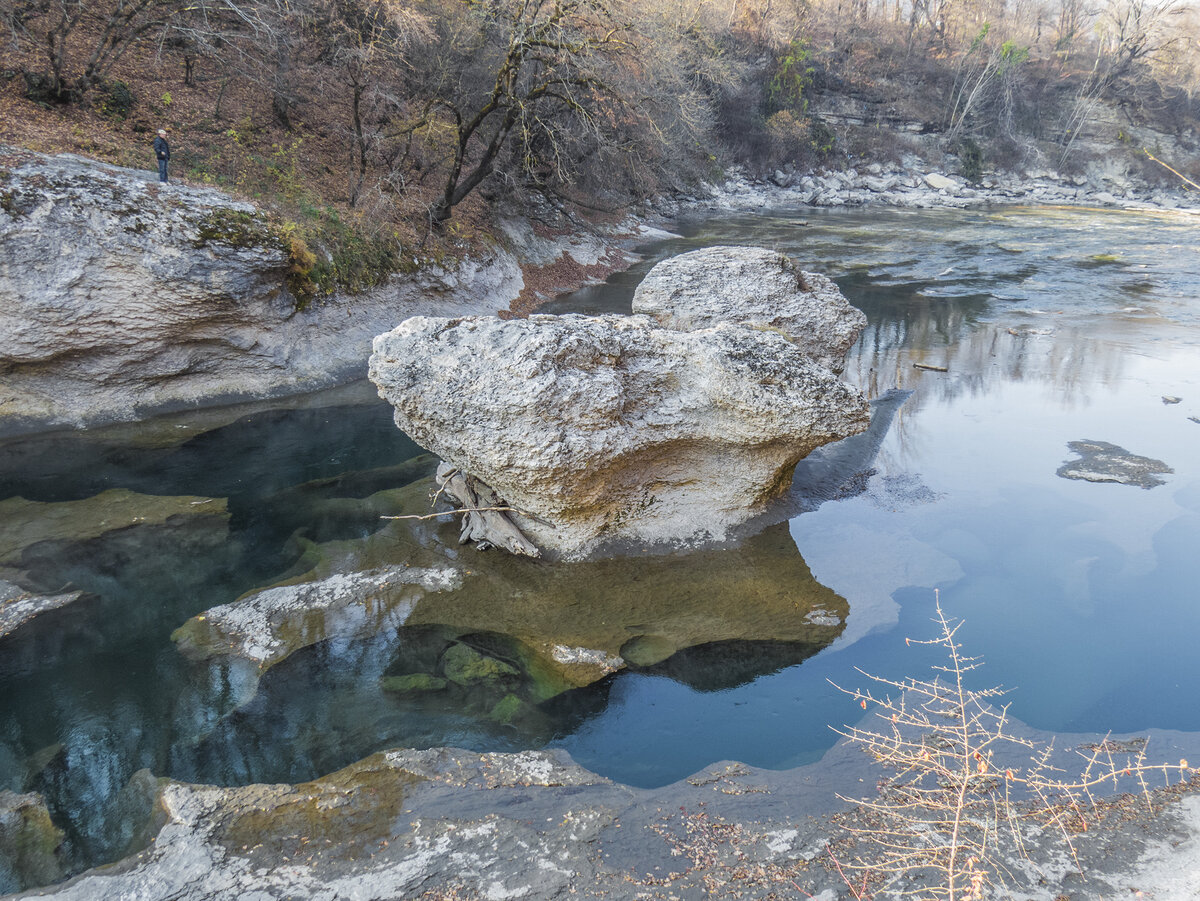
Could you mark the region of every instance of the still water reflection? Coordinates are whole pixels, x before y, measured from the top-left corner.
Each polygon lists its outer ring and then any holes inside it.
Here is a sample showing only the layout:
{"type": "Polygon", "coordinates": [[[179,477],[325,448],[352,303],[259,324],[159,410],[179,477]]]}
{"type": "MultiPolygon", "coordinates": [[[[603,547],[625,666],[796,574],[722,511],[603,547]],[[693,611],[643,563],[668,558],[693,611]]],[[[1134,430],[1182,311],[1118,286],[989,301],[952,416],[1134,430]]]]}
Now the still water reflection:
{"type": "Polygon", "coordinates": [[[0,560],[0,576],[41,592],[83,589],[89,598],[0,643],[0,789],[41,791],[67,834],[75,867],[114,858],[132,841],[145,794],[126,786],[136,770],[214,783],[307,779],[387,746],[564,747],[583,765],[633,785],[662,785],[724,758],[781,768],[816,760],[833,742],[828,726],[854,715],[826,680],[855,684],[854,666],[894,677],[926,665],[902,638],[927,634],[934,587],[949,612],[966,620],[961,637],[986,663],[986,683],[1011,686],[1014,715],[1039,728],[1120,732],[1153,727],[1200,731],[1197,578],[1200,512],[1200,247],[1194,217],[1096,211],[1003,209],[996,211],[812,211],[690,223],[679,237],[648,247],[644,264],[555,305],[561,310],[622,310],[648,266],[666,255],[717,242],[771,245],[834,277],[871,323],[848,361],[846,377],[877,397],[900,388],[869,447],[820,451],[798,468],[794,518],[740,545],[672,558],[636,558],[568,572],[459,549],[452,526],[378,521],[380,509],[421,511],[427,465],[367,390],[288,409],[260,409],[171,419],[145,426],[0,444],[0,560]],[[188,663],[168,638],[185,620],[248,591],[308,572],[439,561],[471,571],[461,587],[376,636],[308,642],[263,675],[229,658],[188,663]],[[1105,440],[1174,468],[1155,489],[1064,480],[1055,473],[1079,439],[1105,440]],[[554,664],[555,643],[627,654],[639,667],[581,678],[554,664]],[[142,522],[85,506],[114,487],[147,499],[142,522]],[[19,537],[71,502],[69,527],[28,546],[19,537]],[[448,657],[467,653],[494,678],[445,680],[448,657]],[[225,513],[190,512],[198,498],[225,499],[225,513]],[[947,367],[944,373],[914,369],[913,362],[947,367]]]}

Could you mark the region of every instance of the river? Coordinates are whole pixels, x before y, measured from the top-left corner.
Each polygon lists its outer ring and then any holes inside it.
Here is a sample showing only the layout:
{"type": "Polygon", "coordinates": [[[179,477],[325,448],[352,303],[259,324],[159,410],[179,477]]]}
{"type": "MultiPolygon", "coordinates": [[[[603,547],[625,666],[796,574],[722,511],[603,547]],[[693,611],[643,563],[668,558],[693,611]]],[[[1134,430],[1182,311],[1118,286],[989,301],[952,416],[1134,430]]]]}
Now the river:
{"type": "Polygon", "coordinates": [[[791,518],[736,546],[591,564],[516,564],[456,547],[453,525],[379,520],[381,504],[423,513],[428,460],[391,423],[390,410],[364,385],[290,402],[174,416],[148,424],[0,442],[0,574],[43,592],[80,588],[91,596],[0,644],[0,789],[40,791],[66,834],[73,868],[115,859],[136,844],[146,798],[128,784],[135,771],[216,784],[310,779],[385,747],[453,745],[485,751],[559,746],[595,772],[638,786],[665,785],[723,759],[779,769],[816,761],[837,739],[829,727],[854,719],[854,704],[831,684],[861,685],[859,669],[889,678],[923,674],[932,660],[904,639],[932,637],[935,589],[967,652],[982,658],[978,686],[1004,685],[1013,716],[1039,729],[1070,731],[1200,730],[1197,580],[1200,525],[1200,219],[1187,214],[1068,209],[997,208],[965,211],[819,210],[681,222],[678,237],[653,242],[633,269],[553,304],[553,311],[627,311],[634,285],[658,258],[713,243],[772,246],[833,277],[870,323],[848,358],[845,378],[890,404],[888,425],[855,470],[828,477],[839,448],[822,449],[798,467],[791,518]],[[258,678],[236,660],[186,660],[170,637],[185,620],[259,587],[301,577],[316,561],[349,567],[425,554],[481,572],[458,591],[367,638],[316,640],[258,678]],[[386,678],[431,673],[448,643],[464,640],[505,660],[527,659],[532,635],[550,641],[560,631],[615,642],[645,663],[564,692],[525,672],[503,684],[417,694],[385,690],[386,678]],[[1059,474],[1080,441],[1103,442],[1166,465],[1143,486],[1069,479],[1059,474]],[[199,512],[203,498],[224,499],[225,513],[199,512]],[[806,610],[804,622],[785,623],[787,604],[806,610]]]}

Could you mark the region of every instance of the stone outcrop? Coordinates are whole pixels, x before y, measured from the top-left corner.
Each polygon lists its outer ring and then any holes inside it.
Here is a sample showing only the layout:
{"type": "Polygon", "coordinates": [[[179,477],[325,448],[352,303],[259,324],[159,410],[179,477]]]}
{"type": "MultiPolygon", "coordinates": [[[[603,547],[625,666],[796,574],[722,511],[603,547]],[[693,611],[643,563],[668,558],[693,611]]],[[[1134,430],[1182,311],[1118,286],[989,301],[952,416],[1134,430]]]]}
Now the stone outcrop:
{"type": "Polygon", "coordinates": [[[37,793],[18,794],[4,789],[0,794],[0,894],[49,883],[63,878],[63,869],[58,854],[64,835],[52,822],[44,799],[37,793]]]}
{"type": "MultiPolygon", "coordinates": [[[[760,513],[789,486],[795,463],[815,448],[866,429],[869,419],[866,399],[779,330],[755,323],[721,322],[715,310],[703,318],[704,327],[685,332],[685,319],[669,315],[673,328],[664,328],[648,316],[533,316],[527,319],[413,317],[375,341],[369,376],[394,408],[397,426],[456,469],[486,484],[515,512],[509,514],[537,548],[572,557],[584,556],[609,542],[655,543],[728,537],[731,528],[760,513]]],[[[820,355],[830,356],[838,341],[827,341],[820,355]]],[[[783,318],[794,325],[804,318],[797,313],[783,318]]],[[[806,306],[810,295],[792,292],[806,306]]]]}
{"type": "Polygon", "coordinates": [[[524,284],[517,258],[497,248],[448,268],[432,265],[351,298],[337,296],[302,307],[287,289],[288,243],[279,225],[255,207],[215,190],[153,181],[152,174],[65,155],[54,158],[0,147],[0,335],[0,434],[129,420],[172,409],[244,398],[300,393],[362,376],[372,337],[408,315],[436,311],[483,313],[506,307],[524,284]]]}
{"type": "Polygon", "coordinates": [[[1104,482],[1131,485],[1147,489],[1166,484],[1159,474],[1173,474],[1174,470],[1162,461],[1134,454],[1114,444],[1095,440],[1081,440],[1068,442],[1068,448],[1081,458],[1066,462],[1057,471],[1057,475],[1063,478],[1094,482],[1104,482]]]}
{"type": "Polygon", "coordinates": [[[0,641],[15,633],[23,626],[38,616],[74,603],[84,596],[84,592],[76,591],[52,595],[42,595],[29,592],[8,581],[0,580],[0,641]]]}
{"type": "MultiPolygon", "coordinates": [[[[141,853],[21,898],[50,897],[66,901],[228,901],[241,898],[370,899],[465,898],[558,901],[575,897],[643,901],[712,897],[762,897],[766,893],[831,901],[848,896],[846,881],[828,850],[852,830],[868,833],[878,824],[869,810],[848,811],[835,786],[852,785],[845,796],[854,797],[879,779],[879,771],[860,749],[842,741],[814,766],[776,772],[724,761],[661,789],[639,789],[613,783],[577,766],[562,750],[482,754],[452,749],[384,751],[310,783],[224,787],[160,781],[153,820],[158,834],[141,853]]],[[[1060,832],[1029,829],[1018,865],[1024,878],[1038,883],[1031,897],[1113,898],[1136,893],[1160,899],[1191,899],[1200,858],[1200,796],[1183,785],[1153,795],[1154,813],[1148,816],[1101,815],[1093,819],[1086,841],[1076,836],[1067,866],[1060,832]]],[[[917,878],[911,884],[932,889],[939,883],[917,878]]],[[[1153,747],[1179,748],[1155,736],[1153,747]]]]}
{"type": "Polygon", "coordinates": [[[648,314],[662,327],[689,331],[731,322],[781,333],[803,350],[812,360],[840,374],[847,354],[867,323],[864,313],[849,304],[832,280],[822,274],[802,271],[787,255],[766,248],[717,245],[677,256],[658,263],[638,286],[633,297],[633,312],[648,314]]]}

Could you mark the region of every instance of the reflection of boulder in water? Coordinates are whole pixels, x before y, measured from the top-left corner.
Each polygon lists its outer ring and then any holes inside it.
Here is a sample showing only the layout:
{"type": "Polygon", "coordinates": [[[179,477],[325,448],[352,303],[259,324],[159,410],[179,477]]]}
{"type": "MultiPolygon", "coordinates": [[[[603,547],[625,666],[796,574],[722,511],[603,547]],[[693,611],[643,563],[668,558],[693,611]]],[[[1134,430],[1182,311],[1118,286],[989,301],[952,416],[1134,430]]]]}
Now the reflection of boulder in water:
{"type": "Polygon", "coordinates": [[[459,591],[445,593],[434,603],[418,603],[408,621],[410,625],[426,622],[475,627],[516,637],[555,667],[566,681],[582,686],[611,672],[601,661],[620,657],[635,647],[637,660],[646,666],[693,646],[733,640],[799,642],[822,646],[839,634],[848,610],[845,600],[816,582],[793,543],[785,522],[762,531],[735,547],[649,557],[616,558],[569,565],[546,565],[511,557],[472,555],[472,572],[459,591]],[[834,620],[811,619],[814,610],[831,611],[834,620]],[[596,655],[570,657],[565,649],[588,649],[596,655]]]}
{"type": "Polygon", "coordinates": [[[827,645],[801,642],[735,640],[709,643],[682,649],[660,662],[641,670],[647,674],[665,676],[699,691],[721,691],[749,683],[758,678],[801,663],[821,650],[827,645]]]}
{"type": "Polygon", "coordinates": [[[914,392],[909,390],[891,389],[871,402],[871,421],[867,430],[813,451],[797,465],[791,489],[791,498],[802,506],[812,507],[824,502],[859,495],[866,489],[875,459],[899,409],[914,392]]]}
{"type": "MultiPolygon", "coordinates": [[[[783,522],[773,525],[735,546],[649,556],[611,558],[571,564],[551,564],[457,547],[452,523],[439,532],[431,523],[391,522],[365,538],[313,545],[307,558],[315,567],[293,584],[268,589],[193,618],[176,635],[199,656],[240,655],[270,666],[303,647],[334,638],[365,638],[378,628],[425,626],[506,635],[526,646],[564,686],[585,685],[613,672],[628,641],[654,635],[663,646],[654,663],[686,647],[730,640],[826,643],[839,633],[848,611],[846,601],[815,581],[783,522]],[[351,631],[329,629],[330,618],[316,615],[324,608],[322,585],[354,582],[363,572],[388,575],[366,582],[371,609],[396,613],[380,619],[367,616],[351,631]],[[462,584],[439,583],[439,590],[416,590],[413,582],[423,573],[453,573],[462,584]],[[271,609],[260,616],[253,610],[272,600],[271,609]],[[832,617],[811,619],[815,610],[827,611],[832,617]],[[237,620],[237,630],[220,625],[237,620]]],[[[360,605],[349,593],[347,605],[360,605]]]]}
{"type": "Polygon", "coordinates": [[[1079,460],[1066,462],[1057,471],[1057,475],[1068,479],[1133,485],[1146,489],[1165,484],[1164,480],[1157,478],[1157,474],[1172,474],[1174,470],[1161,461],[1133,454],[1121,447],[1107,442],[1092,440],[1080,440],[1068,442],[1068,448],[1080,456],[1079,460]]]}
{"type": "Polygon", "coordinates": [[[455,552],[462,586],[417,599],[406,619],[365,638],[312,640],[263,672],[258,694],[219,724],[174,775],[200,780],[293,781],[333,769],[374,748],[388,745],[517,748],[541,745],[603,709],[623,652],[643,668],[660,664],[664,674],[704,689],[732,686],[801,661],[840,635],[848,612],[846,601],[815,581],[783,522],[734,547],[668,555],[558,564],[410,542],[429,523],[393,523],[368,538],[319,546],[325,565],[383,564],[394,555],[431,564],[455,552]]]}

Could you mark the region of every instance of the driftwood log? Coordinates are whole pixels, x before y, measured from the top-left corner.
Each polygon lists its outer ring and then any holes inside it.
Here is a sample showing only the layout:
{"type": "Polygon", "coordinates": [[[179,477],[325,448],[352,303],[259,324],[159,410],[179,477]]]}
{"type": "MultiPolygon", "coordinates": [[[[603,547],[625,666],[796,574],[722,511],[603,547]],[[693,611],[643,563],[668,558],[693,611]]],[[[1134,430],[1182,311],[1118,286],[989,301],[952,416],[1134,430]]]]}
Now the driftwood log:
{"type": "Polygon", "coordinates": [[[515,554],[537,558],[541,556],[540,551],[511,519],[505,509],[506,505],[487,484],[451,465],[443,462],[437,469],[436,480],[442,491],[457,501],[463,516],[460,543],[474,542],[481,551],[495,545],[515,554]]]}

